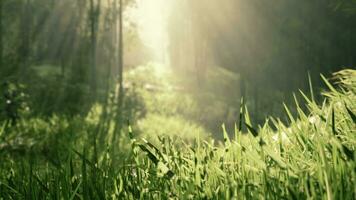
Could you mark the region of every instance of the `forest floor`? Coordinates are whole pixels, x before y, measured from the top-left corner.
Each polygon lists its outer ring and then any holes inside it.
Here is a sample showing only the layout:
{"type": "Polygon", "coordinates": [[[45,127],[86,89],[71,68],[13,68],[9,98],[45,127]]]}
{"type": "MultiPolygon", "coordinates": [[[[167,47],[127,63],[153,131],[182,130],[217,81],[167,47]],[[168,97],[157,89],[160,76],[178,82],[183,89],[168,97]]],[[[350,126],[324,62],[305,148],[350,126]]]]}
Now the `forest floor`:
{"type": "MultiPolygon", "coordinates": [[[[223,142],[217,142],[209,137],[202,139],[197,138],[190,142],[175,136],[163,136],[148,140],[139,135],[129,126],[117,144],[112,145],[95,134],[98,126],[101,122],[93,112],[85,118],[54,116],[49,119],[36,118],[23,120],[17,126],[11,126],[7,123],[0,125],[0,157],[0,199],[356,199],[356,163],[355,159],[356,137],[356,118],[355,114],[356,90],[356,70],[346,70],[335,74],[336,85],[332,85],[326,78],[322,77],[330,90],[323,93],[325,100],[321,103],[314,102],[313,98],[301,92],[305,102],[300,102],[296,99],[295,105],[298,115],[293,116],[289,108],[285,107],[289,120],[287,124],[278,119],[271,117],[267,119],[265,124],[257,129],[253,127],[247,108],[241,110],[242,122],[238,123],[232,133],[223,126],[223,142]],[[301,110],[301,104],[308,106],[308,112],[301,110]]],[[[155,126],[159,126],[148,121],[144,127],[155,126]]],[[[190,132],[187,125],[185,132],[190,132]]],[[[171,123],[177,125],[173,119],[171,123]]]]}

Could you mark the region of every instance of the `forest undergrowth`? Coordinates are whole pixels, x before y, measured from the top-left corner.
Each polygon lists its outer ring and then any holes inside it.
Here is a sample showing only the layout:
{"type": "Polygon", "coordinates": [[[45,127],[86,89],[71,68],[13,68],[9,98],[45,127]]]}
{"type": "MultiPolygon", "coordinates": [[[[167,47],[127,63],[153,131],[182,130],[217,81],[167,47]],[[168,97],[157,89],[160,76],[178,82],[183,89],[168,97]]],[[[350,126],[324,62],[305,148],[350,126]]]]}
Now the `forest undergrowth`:
{"type": "Polygon", "coordinates": [[[214,139],[197,139],[190,141],[176,137],[157,137],[153,143],[151,139],[141,137],[129,126],[120,137],[120,141],[111,145],[107,140],[95,135],[100,120],[95,120],[95,114],[86,118],[53,116],[49,119],[36,118],[23,120],[16,125],[10,125],[8,121],[0,125],[0,199],[294,199],[356,199],[356,163],[355,159],[356,137],[356,117],[355,112],[356,70],[345,70],[334,74],[333,79],[322,78],[329,89],[323,93],[325,98],[323,102],[315,102],[312,87],[310,93],[299,91],[304,100],[302,103],[294,94],[297,117],[285,106],[289,122],[285,123],[277,118],[269,117],[264,124],[256,127],[250,119],[247,107],[241,105],[240,115],[242,120],[236,123],[235,130],[228,130],[222,125],[223,141],[214,141],[214,139]],[[305,104],[308,109],[307,113],[301,106],[305,104]]]}

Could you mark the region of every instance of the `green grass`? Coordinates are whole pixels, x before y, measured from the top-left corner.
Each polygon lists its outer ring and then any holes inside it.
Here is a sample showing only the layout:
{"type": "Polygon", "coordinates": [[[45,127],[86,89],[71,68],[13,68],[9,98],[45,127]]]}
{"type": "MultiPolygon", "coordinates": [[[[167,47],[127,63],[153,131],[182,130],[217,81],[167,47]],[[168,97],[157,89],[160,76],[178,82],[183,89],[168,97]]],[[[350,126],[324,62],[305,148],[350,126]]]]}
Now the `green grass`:
{"type": "MultiPolygon", "coordinates": [[[[55,136],[65,137],[69,130],[73,133],[78,132],[83,135],[80,139],[74,140],[72,144],[63,142],[59,151],[50,148],[58,148],[59,140],[47,145],[54,155],[62,153],[51,162],[47,157],[42,156],[42,150],[31,149],[22,154],[2,150],[0,166],[0,198],[5,199],[356,199],[356,165],[354,152],[356,145],[356,122],[355,109],[356,71],[342,71],[334,76],[341,82],[336,88],[323,77],[329,89],[325,94],[326,100],[318,105],[314,100],[301,92],[306,102],[296,102],[298,116],[293,116],[286,106],[285,109],[289,119],[289,124],[283,124],[280,119],[269,118],[263,126],[254,129],[245,108],[245,118],[242,125],[246,126],[248,133],[241,133],[238,124],[234,131],[223,128],[224,142],[217,142],[211,139],[203,140],[197,139],[191,143],[176,138],[160,137],[154,145],[147,140],[136,137],[130,126],[125,134],[112,152],[112,147],[92,141],[93,128],[90,123],[82,126],[80,122],[58,120],[52,123],[57,127],[55,136]],[[306,104],[309,109],[307,113],[300,108],[300,104],[306,104]],[[236,135],[232,139],[227,135],[236,135]],[[226,133],[231,131],[235,134],[226,133]]],[[[44,135],[54,130],[43,122],[42,128],[35,127],[29,128],[30,122],[22,129],[35,131],[42,130],[44,135]]],[[[0,138],[12,131],[0,127],[0,138]]]]}

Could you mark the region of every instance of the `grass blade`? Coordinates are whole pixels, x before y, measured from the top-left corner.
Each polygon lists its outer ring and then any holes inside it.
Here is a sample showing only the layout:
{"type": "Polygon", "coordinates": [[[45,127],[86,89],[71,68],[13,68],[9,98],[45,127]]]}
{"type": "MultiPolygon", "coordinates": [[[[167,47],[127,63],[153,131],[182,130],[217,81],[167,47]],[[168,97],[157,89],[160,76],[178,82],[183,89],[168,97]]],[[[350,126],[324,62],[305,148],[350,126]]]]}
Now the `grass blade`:
{"type": "Polygon", "coordinates": [[[313,86],[310,74],[308,71],[308,77],[309,85],[310,93],[312,101],[313,102],[315,102],[314,91],[313,90],[313,86]]]}
{"type": "Polygon", "coordinates": [[[81,185],[82,181],[81,179],[77,186],[73,192],[73,193],[70,198],[70,200],[73,200],[77,194],[78,191],[81,185]]]}
{"type": "Polygon", "coordinates": [[[249,132],[255,137],[256,137],[260,134],[256,131],[258,130],[256,130],[248,124],[246,122],[245,124],[249,132]]]}
{"type": "Polygon", "coordinates": [[[354,124],[355,123],[356,125],[356,115],[345,105],[347,111],[351,118],[354,124]]]}

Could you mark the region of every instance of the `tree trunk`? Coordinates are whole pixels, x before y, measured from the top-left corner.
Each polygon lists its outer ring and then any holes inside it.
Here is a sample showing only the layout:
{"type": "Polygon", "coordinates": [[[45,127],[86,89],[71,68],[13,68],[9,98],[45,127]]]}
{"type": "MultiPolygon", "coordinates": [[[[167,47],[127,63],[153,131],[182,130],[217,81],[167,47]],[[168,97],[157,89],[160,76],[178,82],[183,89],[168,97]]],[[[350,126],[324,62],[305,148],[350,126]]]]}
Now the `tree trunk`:
{"type": "Polygon", "coordinates": [[[123,122],[123,107],[124,97],[123,76],[124,58],[124,54],[123,33],[123,5],[122,0],[119,0],[119,11],[118,15],[119,19],[119,32],[118,51],[119,55],[118,56],[118,81],[119,87],[118,91],[117,110],[116,116],[117,120],[115,128],[112,142],[115,142],[117,134],[119,134],[122,128],[123,122]]]}
{"type": "Polygon", "coordinates": [[[30,36],[32,20],[30,5],[31,6],[30,0],[27,0],[23,5],[20,26],[20,37],[22,40],[18,50],[20,63],[20,72],[21,74],[25,74],[29,67],[29,63],[30,45],[30,36]]]}
{"type": "Polygon", "coordinates": [[[91,71],[90,75],[91,75],[90,81],[90,85],[92,94],[92,100],[95,101],[96,99],[97,93],[97,89],[96,68],[96,60],[97,40],[97,33],[99,21],[100,10],[101,2],[100,0],[98,1],[96,7],[94,4],[94,0],[90,0],[90,36],[91,44],[90,61],[91,71]]]}
{"type": "Polygon", "coordinates": [[[3,0],[0,0],[0,68],[4,67],[3,66],[3,21],[2,23],[3,15],[2,17],[3,13],[3,0]]]}
{"type": "Polygon", "coordinates": [[[110,129],[110,125],[112,120],[112,110],[110,109],[112,105],[110,91],[112,82],[113,66],[116,66],[117,62],[116,43],[117,45],[117,7],[116,0],[109,2],[112,8],[107,14],[110,20],[105,22],[108,23],[108,31],[110,32],[109,41],[108,47],[110,51],[110,55],[111,59],[108,59],[107,73],[105,78],[106,82],[105,95],[103,106],[103,111],[100,120],[98,124],[97,131],[99,134],[99,144],[105,144],[105,140],[108,135],[110,129]]]}
{"type": "MultiPolygon", "coordinates": [[[[120,0],[119,14],[119,93],[119,97],[121,96],[123,98],[123,76],[124,58],[124,52],[123,35],[123,12],[122,14],[123,10],[122,8],[123,6],[122,0],[120,0]]],[[[121,106],[122,102],[118,105],[121,106]]],[[[120,101],[120,98],[119,99],[120,101]]]]}

